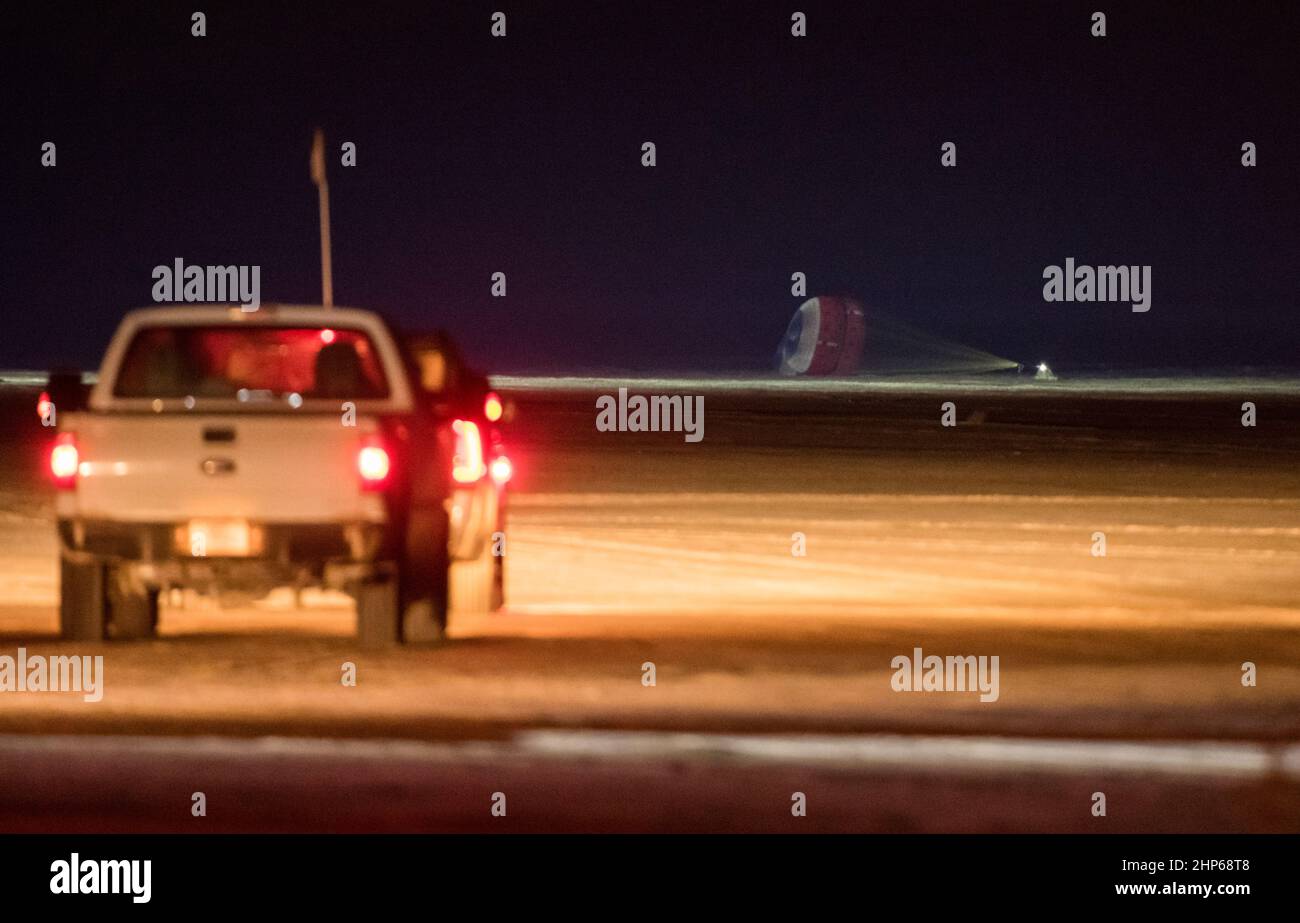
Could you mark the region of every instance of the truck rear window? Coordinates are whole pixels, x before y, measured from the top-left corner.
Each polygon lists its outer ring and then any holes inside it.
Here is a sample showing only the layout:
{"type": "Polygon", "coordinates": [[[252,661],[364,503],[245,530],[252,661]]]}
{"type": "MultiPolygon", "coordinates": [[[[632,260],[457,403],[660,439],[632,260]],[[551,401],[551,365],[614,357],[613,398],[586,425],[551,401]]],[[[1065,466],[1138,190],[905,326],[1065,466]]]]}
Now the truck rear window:
{"type": "Polygon", "coordinates": [[[375,399],[388,397],[389,389],[378,353],[364,331],[313,327],[191,326],[145,327],[134,336],[121,363],[113,393],[122,398],[174,398],[195,397],[239,399],[289,397],[343,399],[375,399]]]}

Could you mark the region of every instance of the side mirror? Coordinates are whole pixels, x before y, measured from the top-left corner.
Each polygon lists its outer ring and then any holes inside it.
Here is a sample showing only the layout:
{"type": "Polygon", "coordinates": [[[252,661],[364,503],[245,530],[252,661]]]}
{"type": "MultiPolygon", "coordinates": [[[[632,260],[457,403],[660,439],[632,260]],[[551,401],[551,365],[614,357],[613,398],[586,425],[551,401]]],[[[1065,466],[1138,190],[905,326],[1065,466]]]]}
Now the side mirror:
{"type": "Polygon", "coordinates": [[[46,391],[57,413],[64,413],[80,411],[87,408],[90,388],[82,382],[80,371],[70,370],[58,370],[51,372],[46,391]]]}

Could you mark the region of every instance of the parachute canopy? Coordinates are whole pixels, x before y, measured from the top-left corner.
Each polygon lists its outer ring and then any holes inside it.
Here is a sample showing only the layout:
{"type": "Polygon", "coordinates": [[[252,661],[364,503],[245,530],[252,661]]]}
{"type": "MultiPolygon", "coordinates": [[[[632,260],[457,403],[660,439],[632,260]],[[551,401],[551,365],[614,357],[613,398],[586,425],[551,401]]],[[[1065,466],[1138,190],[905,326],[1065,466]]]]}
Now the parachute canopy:
{"type": "Polygon", "coordinates": [[[863,372],[891,374],[941,374],[982,372],[1017,368],[1017,362],[927,333],[875,308],[868,312],[858,300],[844,296],[820,296],[805,300],[791,319],[777,352],[778,372],[788,376],[847,376],[863,372]]]}
{"type": "Polygon", "coordinates": [[[778,352],[779,372],[785,375],[850,375],[857,371],[861,361],[866,335],[865,311],[856,300],[840,296],[813,297],[803,303],[790,321],[778,352]]]}

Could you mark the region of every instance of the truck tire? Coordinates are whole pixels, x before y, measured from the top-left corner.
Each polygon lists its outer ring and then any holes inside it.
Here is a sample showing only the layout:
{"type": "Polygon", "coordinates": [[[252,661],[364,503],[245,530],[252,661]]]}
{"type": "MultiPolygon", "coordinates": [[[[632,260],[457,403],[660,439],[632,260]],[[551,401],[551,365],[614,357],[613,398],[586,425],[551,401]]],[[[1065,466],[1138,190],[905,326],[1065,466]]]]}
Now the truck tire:
{"type": "Polygon", "coordinates": [[[449,523],[446,509],[438,507],[413,510],[408,517],[403,556],[399,573],[399,584],[402,615],[402,637],[405,642],[437,642],[445,639],[448,621],[450,564],[448,547],[449,523]]]}
{"type": "Polygon", "coordinates": [[[133,587],[124,572],[110,566],[106,571],[107,593],[107,635],[110,640],[135,640],[155,637],[158,623],[159,595],[157,590],[133,587]]]}
{"type": "Polygon", "coordinates": [[[448,522],[445,509],[416,509],[408,515],[399,560],[392,572],[361,581],[355,589],[358,620],[357,637],[363,647],[380,647],[405,643],[439,642],[445,638],[448,618],[448,522]]]}
{"type": "Polygon", "coordinates": [[[60,563],[61,576],[60,615],[61,634],[64,640],[99,642],[105,640],[107,611],[105,585],[106,567],[99,561],[77,562],[70,561],[66,556],[61,556],[60,563]]]}

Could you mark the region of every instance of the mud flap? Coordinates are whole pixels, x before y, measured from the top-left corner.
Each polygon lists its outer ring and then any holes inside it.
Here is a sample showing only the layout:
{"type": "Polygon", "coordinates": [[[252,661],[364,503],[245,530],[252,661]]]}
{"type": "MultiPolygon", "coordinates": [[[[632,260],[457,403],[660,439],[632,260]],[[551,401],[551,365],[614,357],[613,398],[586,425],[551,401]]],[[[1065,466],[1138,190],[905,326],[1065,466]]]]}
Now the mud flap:
{"type": "Polygon", "coordinates": [[[158,591],[132,584],[127,573],[123,569],[110,567],[106,569],[107,621],[107,636],[112,640],[130,640],[152,638],[156,635],[158,616],[158,591]]]}
{"type": "Polygon", "coordinates": [[[360,581],[356,586],[357,638],[362,648],[379,648],[396,644],[402,641],[397,581],[394,575],[380,575],[360,581]]]}

